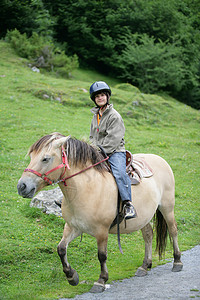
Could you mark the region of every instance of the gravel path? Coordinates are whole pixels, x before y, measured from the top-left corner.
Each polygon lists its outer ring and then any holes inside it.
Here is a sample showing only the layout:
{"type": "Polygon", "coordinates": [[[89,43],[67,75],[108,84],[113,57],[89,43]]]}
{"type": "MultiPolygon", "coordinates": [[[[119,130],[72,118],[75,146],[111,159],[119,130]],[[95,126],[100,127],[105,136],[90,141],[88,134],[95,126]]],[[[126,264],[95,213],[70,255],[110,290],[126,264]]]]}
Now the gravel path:
{"type": "MultiPolygon", "coordinates": [[[[148,275],[144,277],[134,277],[118,282],[114,282],[102,293],[98,294],[86,293],[75,297],[74,300],[118,300],[133,299],[137,300],[146,299],[150,300],[167,299],[177,299],[184,300],[193,298],[200,299],[200,244],[192,249],[182,253],[183,270],[180,272],[171,272],[172,262],[157,267],[148,272],[148,275]]],[[[70,298],[63,298],[59,300],[66,300],[70,298]]]]}

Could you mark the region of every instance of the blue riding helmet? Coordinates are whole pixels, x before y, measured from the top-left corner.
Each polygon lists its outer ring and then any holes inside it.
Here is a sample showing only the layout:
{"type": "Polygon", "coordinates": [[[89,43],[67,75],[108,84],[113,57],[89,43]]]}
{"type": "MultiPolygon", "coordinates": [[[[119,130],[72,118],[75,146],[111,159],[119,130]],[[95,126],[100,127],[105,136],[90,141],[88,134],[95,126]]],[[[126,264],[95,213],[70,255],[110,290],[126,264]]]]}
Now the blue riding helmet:
{"type": "Polygon", "coordinates": [[[101,92],[107,92],[111,97],[111,90],[109,86],[103,81],[97,81],[91,85],[90,90],[90,97],[94,102],[95,98],[95,95],[100,93],[101,92]]]}

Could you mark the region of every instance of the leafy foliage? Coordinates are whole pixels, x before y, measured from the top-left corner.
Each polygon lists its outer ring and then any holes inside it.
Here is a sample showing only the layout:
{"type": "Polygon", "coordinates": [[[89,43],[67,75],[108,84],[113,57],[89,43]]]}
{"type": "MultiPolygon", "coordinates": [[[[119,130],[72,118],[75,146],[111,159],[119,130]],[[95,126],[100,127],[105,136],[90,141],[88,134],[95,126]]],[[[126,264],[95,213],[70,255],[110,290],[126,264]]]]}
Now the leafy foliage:
{"type": "Polygon", "coordinates": [[[22,33],[26,32],[27,34],[31,34],[31,33],[36,27],[35,21],[36,14],[30,5],[32,1],[28,0],[24,0],[20,1],[16,0],[9,1],[5,0],[1,0],[0,7],[1,14],[0,23],[1,32],[0,33],[0,37],[4,37],[6,34],[7,30],[12,30],[16,28],[22,33]]]}
{"type": "Polygon", "coordinates": [[[1,0],[0,7],[1,14],[0,23],[1,32],[0,33],[0,37],[5,37],[7,30],[13,30],[16,28],[22,33],[26,32],[29,37],[32,33],[34,31],[41,35],[48,37],[53,37],[53,33],[54,17],[50,16],[49,11],[45,8],[42,0],[21,0],[23,1],[15,0],[9,1],[5,0],[1,0]]]}
{"type": "Polygon", "coordinates": [[[70,0],[66,1],[60,0],[26,0],[20,1],[16,0],[10,1],[3,0],[0,9],[7,18],[3,17],[1,26],[2,30],[1,36],[5,36],[6,29],[12,29],[16,28],[22,33],[26,32],[29,37],[33,31],[51,40],[54,39],[62,44],[67,54],[78,56],[81,66],[100,71],[136,84],[139,88],[146,92],[166,91],[182,101],[196,108],[200,108],[200,30],[199,0],[170,0],[166,1],[160,0],[123,0],[70,0]]]}
{"type": "Polygon", "coordinates": [[[22,34],[16,29],[13,31],[8,31],[6,38],[10,43],[12,47],[16,50],[17,54],[21,56],[30,60],[32,65],[41,68],[45,68],[46,70],[54,72],[62,76],[69,77],[72,70],[78,67],[78,59],[76,55],[69,57],[65,55],[64,51],[62,51],[58,48],[56,48],[52,42],[48,40],[34,32],[30,38],[27,38],[26,33],[22,34]]]}
{"type": "Polygon", "coordinates": [[[86,65],[111,74],[123,79],[136,85],[145,92],[156,92],[159,90],[165,90],[187,103],[192,104],[195,108],[200,108],[199,86],[200,52],[199,54],[200,40],[198,14],[198,8],[188,0],[180,1],[170,0],[165,3],[161,0],[153,0],[149,1],[141,0],[129,0],[125,2],[120,0],[112,1],[82,0],[68,1],[65,3],[62,1],[57,1],[56,5],[52,3],[52,0],[44,0],[45,5],[49,10],[52,5],[52,15],[57,18],[55,29],[56,38],[61,42],[66,42],[66,50],[70,53],[76,53],[79,57],[82,65],[86,65]]]}
{"type": "Polygon", "coordinates": [[[120,77],[125,80],[127,80],[141,89],[145,92],[154,92],[163,89],[170,89],[176,91],[180,91],[185,83],[185,75],[187,71],[183,62],[179,58],[182,53],[182,48],[161,41],[158,43],[155,42],[155,38],[149,38],[146,34],[141,35],[135,34],[126,36],[121,43],[125,45],[121,55],[117,57],[117,64],[120,71],[120,77]]]}

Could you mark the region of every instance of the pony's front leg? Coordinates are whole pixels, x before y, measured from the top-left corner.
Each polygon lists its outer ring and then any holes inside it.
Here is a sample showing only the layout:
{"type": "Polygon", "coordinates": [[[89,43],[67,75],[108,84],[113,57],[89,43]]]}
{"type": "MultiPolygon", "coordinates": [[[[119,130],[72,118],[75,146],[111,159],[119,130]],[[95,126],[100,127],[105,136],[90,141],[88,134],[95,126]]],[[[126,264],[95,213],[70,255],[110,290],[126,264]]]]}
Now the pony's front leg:
{"type": "Polygon", "coordinates": [[[107,256],[107,249],[108,233],[107,236],[97,238],[98,252],[98,257],[100,264],[101,268],[101,272],[99,278],[97,282],[95,282],[91,290],[89,291],[92,293],[99,293],[104,291],[105,289],[105,284],[108,279],[108,272],[106,264],[107,256]]]}
{"type": "Polygon", "coordinates": [[[65,274],[70,285],[76,286],[79,282],[79,277],[77,272],[73,269],[71,267],[67,260],[67,250],[68,244],[82,233],[73,228],[70,228],[66,222],[64,229],[63,236],[57,248],[58,256],[59,254],[63,267],[63,271],[65,274]]]}
{"type": "Polygon", "coordinates": [[[144,241],[145,241],[145,257],[142,266],[138,268],[135,274],[135,276],[141,277],[147,275],[147,269],[152,267],[152,246],[153,232],[152,227],[150,223],[149,223],[141,229],[144,241]]]}

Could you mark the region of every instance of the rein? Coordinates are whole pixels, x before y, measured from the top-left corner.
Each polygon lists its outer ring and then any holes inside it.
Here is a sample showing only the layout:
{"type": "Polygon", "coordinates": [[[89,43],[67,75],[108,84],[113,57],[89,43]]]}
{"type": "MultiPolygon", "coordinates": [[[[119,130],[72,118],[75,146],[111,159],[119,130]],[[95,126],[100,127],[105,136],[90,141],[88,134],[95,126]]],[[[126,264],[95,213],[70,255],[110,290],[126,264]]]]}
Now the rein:
{"type": "MultiPolygon", "coordinates": [[[[63,179],[60,181],[64,181],[64,182],[68,179],[80,174],[97,165],[104,162],[105,161],[109,159],[109,157],[106,157],[106,158],[88,167],[78,172],[63,179]]],[[[66,183],[65,184],[66,186],[66,183]]]]}
{"type": "Polygon", "coordinates": [[[32,169],[27,168],[27,169],[24,170],[24,172],[30,172],[40,177],[49,185],[54,185],[60,182],[64,182],[64,185],[67,186],[66,181],[68,179],[80,174],[97,165],[109,159],[109,157],[107,157],[104,159],[82,170],[74,174],[64,178],[62,178],[64,175],[66,171],[66,169],[70,169],[68,162],[67,155],[66,155],[64,147],[62,145],[62,164],[61,164],[54,168],[44,174],[42,174],[32,169]],[[59,169],[61,168],[64,167],[64,171],[60,177],[61,178],[57,181],[56,182],[49,179],[47,176],[54,171],[58,170],[59,169]]]}

